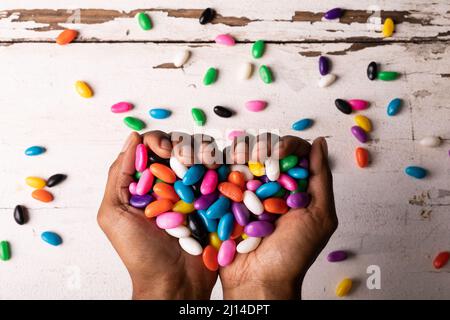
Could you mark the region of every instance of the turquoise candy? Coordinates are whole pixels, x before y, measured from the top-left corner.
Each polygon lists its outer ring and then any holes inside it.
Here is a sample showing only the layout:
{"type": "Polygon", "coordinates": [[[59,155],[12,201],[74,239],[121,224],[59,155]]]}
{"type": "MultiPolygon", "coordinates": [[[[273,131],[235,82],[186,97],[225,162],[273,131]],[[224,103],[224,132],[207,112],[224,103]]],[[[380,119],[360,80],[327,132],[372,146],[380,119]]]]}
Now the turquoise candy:
{"type": "Polygon", "coordinates": [[[217,231],[218,223],[216,219],[211,219],[207,218],[206,214],[206,210],[198,210],[198,213],[202,221],[208,232],[215,232],[217,231]]]}
{"type": "Polygon", "coordinates": [[[387,114],[390,116],[395,116],[400,111],[402,104],[402,100],[398,98],[396,98],[390,102],[387,108],[387,114]]]}
{"type": "Polygon", "coordinates": [[[279,183],[277,182],[267,182],[269,183],[262,184],[255,192],[257,196],[261,199],[269,198],[270,197],[276,194],[280,191],[281,187],[279,183]]]}
{"type": "Polygon", "coordinates": [[[219,178],[219,182],[222,182],[227,181],[228,176],[230,172],[229,166],[223,165],[217,169],[218,176],[219,178]]]}
{"type": "Polygon", "coordinates": [[[417,179],[421,179],[425,178],[427,174],[427,170],[421,167],[415,166],[410,166],[405,169],[405,173],[408,175],[417,179]]]}
{"type": "Polygon", "coordinates": [[[305,130],[309,128],[313,125],[313,120],[311,119],[305,118],[307,119],[303,119],[296,122],[292,125],[292,129],[297,131],[301,131],[305,130]]]}
{"type": "Polygon", "coordinates": [[[174,183],[174,189],[177,194],[180,198],[182,200],[187,203],[193,203],[195,199],[195,197],[193,189],[189,186],[185,185],[182,181],[179,180],[174,183]]]}
{"type": "Polygon", "coordinates": [[[41,234],[41,239],[51,245],[56,246],[62,244],[62,239],[59,235],[55,233],[50,231],[46,231],[41,234]]]}
{"type": "Polygon", "coordinates": [[[157,119],[164,119],[168,118],[171,114],[171,111],[167,109],[157,108],[149,110],[149,114],[152,118],[157,119]]]}
{"type": "Polygon", "coordinates": [[[30,147],[25,150],[25,154],[28,156],[36,156],[41,154],[45,152],[47,150],[43,147],[39,146],[33,146],[31,147],[30,147]]]}
{"type": "Polygon", "coordinates": [[[288,175],[296,179],[306,179],[309,175],[309,173],[307,169],[299,167],[295,167],[288,170],[288,175]]]}
{"type": "Polygon", "coordinates": [[[188,169],[188,170],[185,174],[182,181],[186,185],[192,185],[196,183],[201,180],[206,170],[204,166],[199,164],[196,164],[188,169]]]}
{"type": "Polygon", "coordinates": [[[229,199],[225,197],[221,197],[213,203],[207,210],[206,213],[206,217],[210,219],[219,219],[228,212],[230,208],[230,204],[231,204],[229,199]]]}
{"type": "Polygon", "coordinates": [[[220,240],[225,241],[229,239],[233,229],[234,225],[234,217],[232,213],[225,213],[227,214],[223,215],[218,224],[217,231],[218,236],[220,240]]]}

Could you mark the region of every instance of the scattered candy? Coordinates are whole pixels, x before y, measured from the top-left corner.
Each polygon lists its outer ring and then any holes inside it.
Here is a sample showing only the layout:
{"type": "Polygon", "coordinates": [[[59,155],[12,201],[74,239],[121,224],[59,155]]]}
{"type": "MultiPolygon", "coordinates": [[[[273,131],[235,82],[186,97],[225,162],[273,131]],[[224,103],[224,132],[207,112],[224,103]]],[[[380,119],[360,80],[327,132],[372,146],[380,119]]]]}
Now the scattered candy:
{"type": "Polygon", "coordinates": [[[130,116],[123,119],[124,123],[130,128],[136,131],[139,131],[145,128],[146,127],[145,123],[141,120],[137,118],[133,117],[130,116]]]}
{"type": "Polygon", "coordinates": [[[133,105],[131,103],[127,102],[119,102],[111,106],[111,112],[116,113],[124,113],[130,111],[132,108],[133,110],[133,105]]]}
{"type": "Polygon", "coordinates": [[[204,10],[199,18],[199,23],[203,25],[204,25],[212,21],[214,18],[216,14],[215,10],[211,8],[208,8],[204,10]]]}
{"type": "Polygon", "coordinates": [[[362,115],[356,115],[354,118],[355,123],[365,131],[367,132],[371,132],[372,130],[372,124],[370,120],[366,117],[362,115]]]}
{"type": "Polygon", "coordinates": [[[361,127],[357,126],[353,126],[352,128],[351,126],[351,131],[355,138],[361,142],[362,143],[366,143],[368,139],[367,133],[361,127]]]}
{"type": "Polygon", "coordinates": [[[47,150],[43,147],[39,146],[34,146],[27,148],[25,151],[25,155],[30,156],[36,156],[41,154],[45,152],[47,150]]]}
{"type": "Polygon", "coordinates": [[[246,109],[253,112],[259,112],[263,110],[267,107],[267,103],[266,101],[258,100],[253,100],[251,101],[247,101],[245,105],[246,109]]]}
{"type": "Polygon", "coordinates": [[[216,69],[212,67],[210,68],[209,68],[205,74],[203,81],[204,85],[207,86],[212,84],[216,82],[218,73],[217,69],[216,69]]]}
{"type": "Polygon", "coordinates": [[[384,23],[383,26],[382,32],[384,37],[391,37],[393,34],[395,29],[395,25],[393,20],[391,18],[387,18],[384,23]]]}
{"type": "Polygon", "coordinates": [[[273,77],[272,72],[269,67],[265,66],[267,65],[262,65],[259,69],[260,78],[264,83],[269,84],[273,82],[273,77]]]}
{"type": "Polygon", "coordinates": [[[25,180],[27,185],[35,189],[41,189],[45,187],[46,186],[46,182],[44,179],[37,177],[27,177],[25,180]]]}
{"type": "Polygon", "coordinates": [[[182,67],[189,59],[191,54],[189,50],[185,50],[178,52],[175,56],[173,62],[174,66],[178,68],[182,67]]]}
{"type": "Polygon", "coordinates": [[[397,98],[390,102],[387,108],[387,114],[390,116],[394,116],[398,114],[401,108],[402,104],[402,100],[397,98]]]}
{"type": "Polygon", "coordinates": [[[420,140],[419,142],[421,146],[428,147],[437,147],[441,144],[442,140],[441,141],[440,137],[432,136],[428,136],[430,137],[425,137],[420,140]]]}
{"type": "Polygon", "coordinates": [[[56,40],[56,43],[60,45],[65,45],[70,43],[76,39],[78,35],[78,31],[69,29],[66,29],[59,34],[56,40]]]}
{"type": "Polygon", "coordinates": [[[324,88],[329,86],[335,82],[337,78],[336,75],[330,73],[325,76],[321,77],[321,78],[318,83],[319,87],[324,88]]]}
{"type": "Polygon", "coordinates": [[[150,109],[149,111],[149,114],[152,118],[157,119],[165,119],[171,116],[171,111],[167,109],[157,108],[154,109],[150,109]]]}
{"type": "Polygon", "coordinates": [[[49,244],[53,246],[57,246],[61,244],[62,244],[62,239],[57,233],[49,231],[48,231],[41,233],[41,239],[49,244]]]}
{"type": "Polygon", "coordinates": [[[13,217],[17,224],[22,225],[26,223],[28,219],[28,218],[25,207],[21,206],[22,205],[17,205],[14,210],[14,212],[13,217]]]}
{"type": "Polygon", "coordinates": [[[253,58],[257,59],[261,58],[264,54],[265,50],[265,43],[263,40],[259,40],[255,42],[252,47],[252,54],[253,58]]]}
{"type": "Polygon", "coordinates": [[[219,44],[227,46],[234,46],[235,44],[235,40],[231,35],[227,34],[220,34],[222,35],[218,35],[215,39],[215,41],[218,45],[219,44]]]}
{"type": "Polygon", "coordinates": [[[391,81],[395,80],[399,77],[399,73],[398,72],[388,71],[381,71],[380,73],[379,71],[377,76],[379,80],[386,81],[391,81]]]}
{"type": "Polygon", "coordinates": [[[37,189],[32,192],[32,197],[37,200],[43,202],[47,203],[53,201],[53,195],[47,191],[43,189],[37,189]]]}
{"type": "Polygon", "coordinates": [[[338,250],[336,251],[330,252],[327,257],[327,260],[330,262],[338,262],[346,260],[348,256],[347,252],[342,250],[338,250]]]}
{"type": "Polygon", "coordinates": [[[448,262],[450,258],[450,252],[440,252],[435,258],[433,261],[433,265],[436,269],[440,269],[445,266],[448,262]]]}
{"type": "Polygon", "coordinates": [[[10,246],[8,241],[1,241],[0,244],[0,260],[5,261],[11,260],[10,259],[11,257],[10,246]]]}
{"type": "Polygon", "coordinates": [[[329,60],[327,57],[323,56],[322,55],[319,59],[319,71],[322,76],[327,76],[325,75],[329,74],[330,69],[330,65],[329,60]]]}
{"type": "Polygon", "coordinates": [[[335,104],[338,110],[345,114],[351,114],[352,112],[352,108],[350,104],[346,101],[342,99],[336,99],[335,102],[335,104]]]}
{"type": "Polygon", "coordinates": [[[367,71],[367,75],[369,79],[369,80],[373,81],[374,80],[378,77],[378,66],[376,62],[371,62],[368,66],[367,71]]]}
{"type": "Polygon", "coordinates": [[[410,166],[406,168],[405,169],[405,173],[408,175],[417,179],[422,179],[426,177],[427,175],[427,170],[421,167],[415,166],[410,166]]]}
{"type": "Polygon", "coordinates": [[[252,76],[253,72],[253,66],[251,63],[247,62],[245,63],[243,63],[239,69],[239,79],[246,80],[244,79],[248,79],[252,76]]]}
{"type": "Polygon", "coordinates": [[[352,280],[348,278],[345,278],[338,284],[336,288],[335,293],[337,297],[343,297],[347,295],[350,291],[352,287],[352,280]]]}
{"type": "Polygon", "coordinates": [[[328,11],[324,14],[324,18],[328,20],[332,20],[337,19],[341,17],[343,13],[343,10],[340,8],[335,8],[328,11]]]}
{"type": "Polygon", "coordinates": [[[353,110],[358,110],[358,111],[367,109],[369,105],[369,104],[367,101],[358,99],[351,99],[353,100],[348,100],[348,104],[349,103],[353,110]]]}
{"type": "Polygon", "coordinates": [[[313,120],[311,119],[305,118],[307,119],[303,119],[296,122],[292,125],[292,129],[297,131],[301,131],[305,130],[309,128],[313,125],[313,120]]]}
{"type": "Polygon", "coordinates": [[[213,110],[215,114],[219,116],[219,117],[228,118],[232,116],[233,115],[233,111],[225,107],[221,106],[215,106],[213,110]]]}
{"type": "Polygon", "coordinates": [[[137,14],[137,19],[140,26],[143,30],[151,30],[153,26],[150,18],[148,14],[144,12],[141,12],[137,14]]]}
{"type": "Polygon", "coordinates": [[[93,92],[91,88],[86,82],[82,81],[76,81],[75,84],[75,88],[77,92],[81,97],[86,98],[90,98],[93,96],[93,92]]]}
{"type": "Polygon", "coordinates": [[[367,150],[363,148],[359,147],[355,149],[355,155],[356,161],[358,165],[360,168],[364,168],[368,166],[369,160],[369,154],[367,150]]]}

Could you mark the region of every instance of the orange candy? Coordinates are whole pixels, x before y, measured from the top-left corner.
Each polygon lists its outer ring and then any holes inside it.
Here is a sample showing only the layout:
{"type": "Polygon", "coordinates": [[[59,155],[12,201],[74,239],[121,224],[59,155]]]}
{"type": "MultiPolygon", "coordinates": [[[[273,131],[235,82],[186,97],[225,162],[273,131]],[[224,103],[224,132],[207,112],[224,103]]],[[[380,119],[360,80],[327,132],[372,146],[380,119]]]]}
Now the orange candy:
{"type": "Polygon", "coordinates": [[[145,213],[146,217],[151,218],[157,216],[162,213],[166,212],[172,209],[173,205],[173,202],[167,199],[162,199],[151,202],[145,209],[145,213]]]}
{"type": "Polygon", "coordinates": [[[32,192],[32,197],[37,200],[43,202],[49,202],[53,201],[54,198],[52,194],[49,192],[43,189],[37,189],[32,192]]]}
{"type": "Polygon", "coordinates": [[[153,186],[153,190],[160,198],[165,199],[171,200],[172,202],[176,202],[180,200],[179,196],[176,193],[172,185],[167,184],[162,182],[158,182],[153,186]]]}
{"type": "Polygon", "coordinates": [[[173,170],[166,166],[162,164],[158,163],[152,163],[149,168],[153,175],[167,183],[175,183],[176,179],[176,176],[173,170]]]}
{"type": "Polygon", "coordinates": [[[369,160],[369,154],[367,150],[363,148],[359,147],[357,147],[355,153],[356,161],[359,167],[363,168],[368,166],[369,160]]]}
{"type": "Polygon", "coordinates": [[[232,183],[238,186],[243,190],[245,189],[245,177],[242,172],[237,171],[233,171],[229,174],[228,178],[228,182],[232,183]]]}
{"type": "Polygon", "coordinates": [[[217,271],[218,269],[218,262],[217,258],[218,252],[212,245],[209,245],[204,248],[202,256],[203,262],[207,269],[211,271],[217,271]]]}
{"type": "Polygon", "coordinates": [[[239,225],[235,220],[233,230],[230,236],[230,238],[234,240],[240,237],[244,232],[244,226],[239,225]]]}
{"type": "Polygon", "coordinates": [[[287,205],[285,200],[281,198],[269,198],[263,201],[264,208],[267,212],[277,214],[282,214],[286,213],[289,209],[287,205]]]}
{"type": "Polygon", "coordinates": [[[56,40],[56,43],[60,45],[65,45],[71,43],[78,35],[78,31],[69,29],[66,29],[59,34],[56,40]]]}
{"type": "Polygon", "coordinates": [[[243,193],[239,186],[229,182],[223,182],[219,184],[218,188],[219,192],[223,194],[226,197],[232,200],[232,201],[239,202],[243,201],[243,193]]]}

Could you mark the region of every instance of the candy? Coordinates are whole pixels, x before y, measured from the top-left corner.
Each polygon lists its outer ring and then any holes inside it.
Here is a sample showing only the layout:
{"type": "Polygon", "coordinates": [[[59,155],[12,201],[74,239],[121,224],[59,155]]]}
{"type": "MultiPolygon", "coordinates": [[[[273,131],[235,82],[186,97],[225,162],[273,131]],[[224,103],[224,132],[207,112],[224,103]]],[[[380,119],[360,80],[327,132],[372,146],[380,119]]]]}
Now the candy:
{"type": "Polygon", "coordinates": [[[133,183],[130,183],[129,187],[129,191],[131,195],[137,195],[136,191],[137,183],[135,182],[131,182],[133,183]]]}
{"type": "Polygon", "coordinates": [[[269,182],[264,184],[263,184],[256,190],[255,194],[261,199],[265,199],[270,197],[276,194],[281,188],[280,184],[277,182],[269,182]]]}
{"type": "Polygon", "coordinates": [[[207,269],[211,271],[217,271],[219,267],[217,259],[218,255],[218,250],[211,245],[209,245],[203,250],[202,259],[204,264],[207,269]]]}
{"type": "Polygon", "coordinates": [[[298,165],[298,166],[302,167],[306,169],[310,168],[309,167],[309,162],[308,158],[301,158],[300,160],[299,158],[298,165]]]}
{"type": "Polygon", "coordinates": [[[203,79],[203,84],[206,86],[210,85],[216,82],[217,78],[218,72],[216,68],[211,67],[211,68],[208,69],[203,79]]]}
{"type": "Polygon", "coordinates": [[[410,166],[405,168],[405,173],[408,175],[417,179],[422,179],[426,177],[427,175],[427,170],[421,167],[415,166],[410,166]]]}
{"type": "Polygon", "coordinates": [[[377,76],[379,80],[386,81],[391,81],[396,80],[399,76],[400,75],[396,72],[388,71],[381,71],[380,73],[379,71],[377,76]]]}
{"type": "Polygon", "coordinates": [[[269,84],[273,82],[273,77],[271,69],[265,65],[261,65],[263,66],[260,66],[259,71],[260,77],[263,82],[267,84],[269,84]]]}
{"type": "Polygon", "coordinates": [[[239,202],[243,201],[243,193],[240,187],[230,182],[223,182],[218,185],[218,189],[221,194],[235,202],[239,202]]]}
{"type": "Polygon", "coordinates": [[[165,230],[168,234],[176,238],[180,238],[189,237],[191,233],[191,232],[186,226],[182,225],[179,226],[174,228],[166,229],[165,230]]]}
{"type": "Polygon", "coordinates": [[[365,131],[367,132],[371,132],[372,130],[372,124],[370,120],[366,117],[362,115],[356,115],[354,118],[355,123],[365,131]]]}
{"type": "Polygon", "coordinates": [[[326,75],[322,77],[321,77],[318,83],[318,85],[320,88],[324,88],[329,86],[335,82],[337,78],[336,75],[330,73],[326,75]]]}
{"type": "Polygon", "coordinates": [[[204,112],[201,109],[197,108],[192,108],[191,111],[192,116],[196,125],[200,126],[204,126],[206,122],[206,116],[204,112]]]}
{"type": "Polygon", "coordinates": [[[259,177],[264,175],[265,173],[265,168],[263,164],[259,162],[249,161],[248,164],[247,164],[250,171],[253,175],[259,177]]]}
{"type": "Polygon", "coordinates": [[[328,11],[324,14],[324,18],[328,20],[332,20],[340,18],[342,16],[343,12],[341,8],[334,8],[328,11]]]}
{"type": "Polygon", "coordinates": [[[376,62],[372,62],[368,65],[367,72],[367,77],[372,81],[376,79],[378,75],[378,66],[376,62]]]}
{"type": "Polygon", "coordinates": [[[264,200],[263,204],[266,212],[276,214],[285,214],[289,209],[287,205],[285,200],[281,198],[269,198],[265,200],[264,200]]]}
{"type": "Polygon", "coordinates": [[[440,145],[442,141],[440,138],[440,137],[433,136],[429,136],[429,137],[422,138],[419,142],[421,146],[428,147],[436,147],[440,145]]]}
{"type": "Polygon", "coordinates": [[[183,51],[179,51],[175,56],[173,62],[174,66],[178,68],[183,66],[188,60],[190,56],[191,55],[189,50],[181,50],[183,51]]]}
{"type": "Polygon", "coordinates": [[[394,99],[388,104],[387,111],[388,116],[394,116],[399,113],[400,110],[402,105],[402,100],[398,98],[394,99]]]}
{"type": "Polygon", "coordinates": [[[24,207],[21,205],[17,205],[14,209],[14,213],[13,215],[15,220],[17,224],[22,225],[26,223],[28,219],[27,213],[25,207],[24,207]]]}
{"type": "Polygon", "coordinates": [[[249,237],[239,243],[236,249],[237,252],[243,254],[248,253],[257,249],[257,248],[261,242],[262,239],[258,237],[249,237]]]}
{"type": "Polygon", "coordinates": [[[191,230],[192,236],[193,238],[199,242],[202,247],[206,246],[208,243],[209,239],[207,230],[202,220],[202,219],[198,213],[194,213],[187,216],[187,225],[190,230],[191,230]]]}
{"type": "Polygon", "coordinates": [[[123,120],[125,124],[126,125],[130,128],[136,131],[139,131],[145,128],[145,123],[141,120],[137,118],[129,116],[129,117],[124,118],[123,120]]]}
{"type": "Polygon", "coordinates": [[[217,228],[217,233],[221,241],[224,241],[229,239],[234,225],[234,217],[232,213],[227,213],[221,217],[217,228]]]}
{"type": "Polygon", "coordinates": [[[86,98],[90,98],[93,96],[93,92],[91,88],[86,82],[82,81],[76,81],[75,84],[75,88],[77,92],[81,97],[86,98]]]}
{"type": "Polygon", "coordinates": [[[136,171],[142,172],[143,171],[147,168],[148,154],[146,146],[143,144],[138,144],[136,148],[135,157],[135,167],[136,171]]]}
{"type": "Polygon", "coordinates": [[[244,226],[249,223],[250,219],[250,213],[247,208],[243,203],[233,202],[231,206],[231,209],[234,216],[235,220],[239,225],[244,226]]]}
{"type": "Polygon", "coordinates": [[[350,105],[353,110],[358,110],[358,111],[367,109],[369,105],[369,104],[367,101],[358,99],[351,99],[353,100],[348,100],[348,104],[350,105]]]}
{"type": "Polygon", "coordinates": [[[204,175],[206,170],[204,166],[199,164],[196,164],[189,168],[182,180],[184,184],[188,186],[193,185],[202,179],[203,175],[204,175]]]}
{"type": "Polygon", "coordinates": [[[252,101],[247,101],[245,104],[246,109],[253,112],[259,112],[263,110],[267,107],[267,103],[266,101],[258,100],[250,100],[252,101]]]}
{"type": "Polygon", "coordinates": [[[234,240],[230,239],[223,242],[222,243],[219,250],[217,260],[218,258],[218,262],[221,267],[224,267],[230,264],[234,259],[234,258],[236,251],[236,245],[234,240]]]}
{"type": "Polygon", "coordinates": [[[184,238],[179,238],[179,243],[182,249],[189,254],[195,256],[201,255],[203,251],[202,247],[198,241],[191,237],[182,237],[184,238]]]}
{"type": "Polygon", "coordinates": [[[278,183],[285,189],[289,191],[293,191],[297,189],[297,182],[291,177],[288,174],[282,173],[278,179],[278,183]]]}
{"type": "Polygon", "coordinates": [[[136,16],[139,24],[142,29],[148,31],[146,30],[151,30],[153,26],[150,18],[147,13],[143,12],[139,12],[136,16]]]}
{"type": "Polygon", "coordinates": [[[348,102],[342,99],[336,99],[335,102],[335,104],[338,110],[345,114],[351,114],[352,112],[352,108],[348,102]]]}
{"type": "Polygon", "coordinates": [[[37,189],[41,189],[45,187],[46,186],[46,182],[44,179],[37,177],[27,177],[25,180],[27,185],[33,188],[37,189]]]}
{"type": "Polygon", "coordinates": [[[215,41],[218,45],[219,44],[227,46],[234,46],[235,44],[235,40],[231,35],[227,34],[220,34],[222,35],[218,35],[215,39],[215,41]]]}
{"type": "Polygon", "coordinates": [[[41,233],[41,239],[49,244],[53,246],[57,246],[61,244],[62,244],[62,239],[57,233],[49,231],[48,231],[41,233]]]}
{"type": "Polygon", "coordinates": [[[326,76],[329,73],[330,69],[330,65],[329,60],[327,57],[323,56],[322,55],[319,59],[319,71],[322,76],[326,76]]]}
{"type": "Polygon", "coordinates": [[[219,106],[215,106],[213,110],[215,114],[219,116],[219,117],[228,118],[232,116],[233,115],[233,111],[225,107],[219,106]]]}
{"type": "Polygon", "coordinates": [[[199,18],[199,23],[203,25],[204,25],[212,21],[214,18],[216,14],[215,10],[211,8],[208,8],[204,10],[199,18]]]}
{"type": "Polygon", "coordinates": [[[220,182],[228,180],[227,179],[227,177],[230,172],[230,168],[226,165],[222,165],[217,169],[218,177],[219,175],[219,180],[220,182]]]}
{"type": "Polygon", "coordinates": [[[143,195],[149,192],[152,187],[154,180],[154,176],[152,172],[148,169],[145,169],[142,173],[142,174],[137,184],[136,189],[136,194],[139,195],[143,195]]]}
{"type": "Polygon", "coordinates": [[[222,242],[219,238],[217,234],[217,232],[213,232],[209,234],[209,243],[217,250],[219,250],[222,242]]]}
{"type": "Polygon", "coordinates": [[[174,212],[167,212],[161,214],[157,216],[156,221],[157,226],[162,229],[169,229],[174,228],[179,226],[183,223],[184,219],[184,215],[180,213],[174,212]]]}
{"type": "Polygon", "coordinates": [[[193,203],[195,199],[195,197],[193,189],[189,186],[185,184],[181,181],[176,181],[174,184],[174,189],[176,193],[184,202],[189,203],[193,203]]]}
{"type": "Polygon", "coordinates": [[[154,163],[150,165],[149,169],[154,176],[162,180],[167,183],[174,183],[176,180],[176,176],[173,170],[166,166],[162,164],[158,163],[154,163]]]}
{"type": "Polygon", "coordinates": [[[32,197],[37,200],[43,202],[47,203],[53,201],[54,198],[52,194],[47,191],[43,189],[37,189],[32,192],[32,197]]]}
{"type": "Polygon", "coordinates": [[[200,187],[200,191],[203,195],[207,195],[208,194],[213,193],[217,186],[218,182],[218,175],[216,171],[214,170],[208,170],[204,176],[200,187]]]}
{"type": "Polygon", "coordinates": [[[149,114],[152,118],[157,119],[165,119],[171,116],[171,111],[167,109],[159,108],[149,109],[149,114]]]}
{"type": "Polygon", "coordinates": [[[347,252],[342,250],[337,250],[339,251],[334,251],[329,253],[327,256],[327,260],[330,262],[338,262],[346,260],[348,255],[347,256],[347,252]]]}
{"type": "Polygon", "coordinates": [[[265,171],[267,178],[271,181],[275,181],[279,178],[280,172],[280,161],[276,159],[272,158],[268,158],[265,162],[265,171]]]}
{"type": "Polygon", "coordinates": [[[391,37],[393,34],[395,29],[395,25],[393,20],[391,18],[387,18],[384,23],[383,25],[382,32],[384,37],[391,37]]]}
{"type": "Polygon", "coordinates": [[[294,155],[290,155],[284,158],[279,161],[279,167],[281,171],[282,172],[286,172],[297,165],[298,161],[299,161],[298,156],[294,155]]]}
{"type": "Polygon", "coordinates": [[[287,173],[290,176],[293,178],[298,179],[304,179],[308,178],[309,174],[309,172],[307,169],[299,167],[296,167],[289,169],[287,173]]]}
{"type": "Polygon", "coordinates": [[[313,120],[311,119],[305,118],[307,119],[302,119],[296,122],[292,125],[292,129],[297,131],[301,131],[305,130],[309,128],[313,125],[313,120]]]}
{"type": "Polygon", "coordinates": [[[335,290],[335,293],[337,297],[343,297],[347,295],[350,291],[352,287],[352,280],[347,278],[345,278],[338,284],[335,290]]]}
{"type": "Polygon", "coordinates": [[[172,209],[172,211],[181,213],[186,214],[192,213],[195,209],[194,205],[192,203],[188,203],[182,200],[178,200],[174,205],[172,209]]]}
{"type": "Polygon", "coordinates": [[[182,179],[187,171],[188,169],[185,165],[174,156],[172,156],[169,161],[171,169],[172,169],[178,178],[182,179]]]}
{"type": "Polygon", "coordinates": [[[234,220],[234,224],[233,229],[230,235],[230,239],[236,240],[236,239],[240,238],[243,233],[244,227],[239,224],[235,221],[234,220]]]}
{"type": "Polygon", "coordinates": [[[173,186],[165,183],[163,182],[157,182],[153,187],[153,191],[159,198],[164,199],[168,199],[175,203],[179,201],[180,199],[178,195],[175,191],[173,186]]]}
{"type": "Polygon", "coordinates": [[[215,192],[210,194],[200,196],[199,198],[195,200],[194,205],[195,209],[200,210],[205,210],[209,208],[217,199],[218,198],[218,194],[219,193],[215,192]]]}
{"type": "Polygon", "coordinates": [[[252,54],[253,58],[257,59],[261,58],[264,54],[265,50],[265,43],[263,40],[259,40],[255,42],[252,47],[252,54]]]}
{"type": "Polygon", "coordinates": [[[142,195],[132,195],[130,199],[130,205],[131,205],[136,208],[140,208],[140,209],[144,208],[150,203],[154,200],[150,195],[146,194],[142,195]]]}
{"type": "Polygon", "coordinates": [[[253,179],[253,175],[247,166],[237,164],[239,165],[232,165],[231,167],[231,171],[237,171],[241,172],[244,176],[246,181],[251,180],[253,179]]]}
{"type": "Polygon", "coordinates": [[[352,134],[354,135],[357,140],[358,140],[362,143],[366,143],[368,139],[366,131],[364,131],[361,127],[357,126],[352,126],[351,129],[352,134]]]}
{"type": "Polygon", "coordinates": [[[246,186],[246,184],[245,177],[243,173],[239,171],[231,171],[228,177],[228,182],[229,182],[238,186],[240,189],[244,190],[246,186]]]}
{"type": "Polygon", "coordinates": [[[167,212],[172,209],[173,205],[173,202],[167,199],[159,199],[161,200],[156,200],[150,203],[145,209],[144,213],[147,218],[150,218],[155,217],[162,213],[167,212]]]}
{"type": "Polygon", "coordinates": [[[307,190],[308,180],[304,179],[299,179],[301,180],[297,180],[298,187],[297,188],[294,192],[305,192],[307,190]]]}
{"type": "Polygon", "coordinates": [[[433,261],[433,264],[434,268],[439,269],[440,269],[445,266],[448,262],[450,258],[450,252],[440,252],[435,258],[433,261]]]}
{"type": "Polygon", "coordinates": [[[220,219],[223,215],[227,213],[230,207],[230,200],[225,197],[221,197],[218,199],[207,209],[206,214],[207,218],[212,219],[220,219]]]}
{"type": "Polygon", "coordinates": [[[246,189],[247,189],[254,192],[262,185],[262,182],[258,180],[251,180],[246,183],[246,189]]]}
{"type": "Polygon", "coordinates": [[[287,197],[286,202],[287,206],[294,209],[299,208],[304,208],[308,206],[310,202],[310,197],[307,193],[303,192],[296,192],[292,194],[291,194],[287,197]]]}
{"type": "Polygon", "coordinates": [[[272,223],[265,221],[253,221],[246,225],[244,229],[245,234],[246,234],[251,237],[261,237],[261,238],[269,235],[274,231],[274,227],[272,223]]]}
{"type": "Polygon", "coordinates": [[[247,190],[244,193],[243,201],[245,205],[248,209],[251,212],[256,215],[259,215],[263,213],[264,209],[264,207],[260,200],[254,192],[247,190]]]}
{"type": "Polygon", "coordinates": [[[78,35],[78,31],[70,29],[66,29],[60,33],[56,39],[56,43],[60,45],[65,45],[70,43],[76,39],[78,35]]]}
{"type": "Polygon", "coordinates": [[[253,73],[253,66],[251,63],[247,62],[245,63],[243,63],[238,70],[238,77],[243,80],[251,78],[251,77],[253,73]]]}
{"type": "Polygon", "coordinates": [[[217,219],[208,219],[206,215],[206,211],[204,210],[199,210],[198,213],[198,215],[201,219],[208,232],[217,232],[218,224],[217,219]]]}
{"type": "Polygon", "coordinates": [[[36,156],[41,154],[45,152],[47,150],[43,147],[39,146],[34,146],[27,148],[25,151],[25,155],[30,156],[36,156]]]}
{"type": "Polygon", "coordinates": [[[241,236],[242,239],[244,240],[248,238],[248,234],[247,236],[244,232],[241,236]]]}
{"type": "Polygon", "coordinates": [[[364,168],[368,166],[369,160],[369,154],[367,150],[363,148],[359,147],[355,149],[355,157],[357,164],[360,168],[364,168]]]}
{"type": "Polygon", "coordinates": [[[63,174],[56,174],[51,176],[47,179],[46,186],[50,188],[55,186],[59,184],[64,181],[67,177],[67,175],[63,174]]]}
{"type": "Polygon", "coordinates": [[[0,260],[5,261],[6,261],[10,260],[11,256],[10,246],[8,241],[1,241],[0,244],[0,260]]]}
{"type": "Polygon", "coordinates": [[[238,137],[241,136],[245,135],[245,130],[233,130],[228,133],[228,139],[233,140],[238,137]]]}
{"type": "Polygon", "coordinates": [[[111,112],[116,113],[124,113],[129,111],[133,109],[133,105],[131,103],[127,102],[119,102],[111,106],[111,112]]]}

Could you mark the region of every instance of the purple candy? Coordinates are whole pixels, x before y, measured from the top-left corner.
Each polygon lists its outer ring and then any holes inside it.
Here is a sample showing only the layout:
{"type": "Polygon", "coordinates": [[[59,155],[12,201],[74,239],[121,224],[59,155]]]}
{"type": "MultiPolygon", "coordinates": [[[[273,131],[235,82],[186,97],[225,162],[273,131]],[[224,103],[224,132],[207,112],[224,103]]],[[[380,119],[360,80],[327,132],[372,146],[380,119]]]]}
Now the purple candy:
{"type": "Polygon", "coordinates": [[[329,66],[329,61],[327,57],[323,56],[322,55],[319,59],[319,71],[322,76],[324,76],[328,74],[330,69],[329,66]]]}
{"type": "Polygon", "coordinates": [[[248,236],[253,237],[263,237],[267,236],[273,232],[274,230],[274,226],[272,223],[265,221],[254,221],[249,223],[249,224],[245,226],[244,231],[248,236]]]}
{"type": "Polygon", "coordinates": [[[257,216],[257,219],[260,221],[274,222],[278,217],[279,215],[272,214],[265,212],[260,215],[257,216]]]}
{"type": "Polygon", "coordinates": [[[130,201],[130,205],[136,208],[144,208],[150,203],[154,200],[153,199],[150,195],[146,194],[144,195],[135,195],[131,196],[130,201]]]}
{"type": "Polygon", "coordinates": [[[211,204],[215,202],[218,198],[218,192],[216,191],[212,193],[207,195],[202,195],[197,199],[194,202],[194,206],[196,210],[204,210],[208,209],[211,204]]]}
{"type": "Polygon", "coordinates": [[[304,192],[295,192],[297,193],[290,194],[286,200],[287,205],[291,208],[304,208],[308,206],[310,201],[310,195],[304,192]]]}
{"type": "Polygon", "coordinates": [[[333,20],[341,17],[343,12],[341,8],[335,8],[328,11],[324,14],[324,18],[328,20],[333,20]]]}
{"type": "Polygon", "coordinates": [[[339,262],[347,259],[348,256],[346,251],[340,250],[336,251],[334,251],[329,253],[327,257],[327,260],[330,262],[339,262]]]}
{"type": "Polygon", "coordinates": [[[354,135],[357,140],[358,140],[362,143],[366,143],[368,139],[367,134],[361,127],[357,126],[353,126],[351,129],[352,134],[354,135]]]}
{"type": "Polygon", "coordinates": [[[244,226],[248,224],[250,219],[250,214],[248,210],[244,204],[243,203],[233,202],[231,206],[231,209],[234,215],[236,221],[239,225],[244,226]]]}
{"type": "Polygon", "coordinates": [[[303,167],[301,168],[309,169],[309,162],[308,158],[301,158],[298,163],[298,166],[303,167]]]}
{"type": "Polygon", "coordinates": [[[260,179],[263,183],[267,183],[270,182],[269,178],[265,175],[264,175],[260,177],[260,179]]]}

